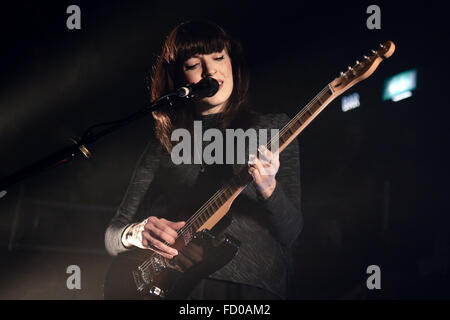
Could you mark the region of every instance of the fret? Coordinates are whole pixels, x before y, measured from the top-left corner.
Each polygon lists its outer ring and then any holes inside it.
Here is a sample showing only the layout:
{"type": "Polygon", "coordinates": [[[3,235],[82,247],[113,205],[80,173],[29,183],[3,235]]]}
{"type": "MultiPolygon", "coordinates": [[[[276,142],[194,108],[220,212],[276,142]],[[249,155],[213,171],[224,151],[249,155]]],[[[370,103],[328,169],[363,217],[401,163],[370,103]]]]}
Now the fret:
{"type": "Polygon", "coordinates": [[[217,211],[219,208],[216,203],[216,201],[212,201],[211,203],[211,207],[215,210],[213,211],[217,211]]]}
{"type": "Polygon", "coordinates": [[[194,228],[194,230],[197,230],[201,225],[199,221],[197,220],[199,219],[195,219],[192,224],[194,228]]]}
{"type": "Polygon", "coordinates": [[[324,93],[323,92],[319,98],[320,102],[323,104],[332,94],[329,89],[329,87],[324,93]]]}
{"type": "Polygon", "coordinates": [[[228,200],[225,194],[223,193],[225,192],[220,192],[219,195],[220,204],[222,205],[228,200]]]}
{"type": "Polygon", "coordinates": [[[181,233],[183,237],[183,239],[186,245],[192,240],[192,233],[193,235],[192,229],[190,225],[185,225],[182,230],[184,230],[181,233]]]}
{"type": "Polygon", "coordinates": [[[209,205],[208,206],[208,212],[207,210],[208,214],[209,217],[213,215],[216,211],[209,205]]]}
{"type": "Polygon", "coordinates": [[[288,140],[291,135],[292,134],[290,134],[286,132],[284,133],[280,136],[280,140],[282,140],[284,142],[288,140]]]}
{"type": "Polygon", "coordinates": [[[220,198],[216,198],[214,201],[215,208],[216,206],[218,210],[222,205],[220,198]]]}
{"type": "Polygon", "coordinates": [[[222,207],[223,204],[221,200],[219,199],[221,198],[217,198],[214,202],[216,207],[217,207],[217,211],[218,210],[222,207]]]}
{"type": "Polygon", "coordinates": [[[210,208],[207,208],[210,210],[204,210],[204,212],[203,216],[207,218],[205,219],[208,219],[216,212],[210,208]]]}
{"type": "Polygon", "coordinates": [[[204,216],[203,212],[199,214],[198,219],[198,220],[202,226],[207,220],[208,219],[204,216]]]}
{"type": "Polygon", "coordinates": [[[303,122],[303,123],[307,121],[309,118],[309,116],[305,113],[306,114],[302,114],[300,117],[303,122]]]}
{"type": "Polygon", "coordinates": [[[317,104],[315,103],[308,109],[312,110],[313,114],[314,113],[319,109],[320,105],[321,104],[317,104]]]}
{"type": "Polygon", "coordinates": [[[294,122],[293,121],[292,127],[291,125],[293,132],[294,134],[300,127],[300,125],[298,123],[294,122]]]}

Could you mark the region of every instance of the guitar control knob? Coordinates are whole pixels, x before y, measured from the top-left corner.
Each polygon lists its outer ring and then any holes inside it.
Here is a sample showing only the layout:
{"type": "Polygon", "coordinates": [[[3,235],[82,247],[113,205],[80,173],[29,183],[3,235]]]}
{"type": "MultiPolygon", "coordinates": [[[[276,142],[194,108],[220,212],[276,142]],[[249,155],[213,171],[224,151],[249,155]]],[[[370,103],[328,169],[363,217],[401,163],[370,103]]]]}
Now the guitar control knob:
{"type": "Polygon", "coordinates": [[[162,297],[164,297],[164,292],[161,288],[154,286],[150,288],[149,293],[155,296],[162,297]]]}

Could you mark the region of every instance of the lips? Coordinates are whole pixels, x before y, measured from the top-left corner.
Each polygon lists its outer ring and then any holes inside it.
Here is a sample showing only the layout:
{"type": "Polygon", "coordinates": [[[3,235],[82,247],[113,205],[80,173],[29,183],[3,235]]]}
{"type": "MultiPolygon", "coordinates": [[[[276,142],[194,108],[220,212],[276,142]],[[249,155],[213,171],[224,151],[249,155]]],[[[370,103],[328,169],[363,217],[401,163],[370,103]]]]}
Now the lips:
{"type": "Polygon", "coordinates": [[[219,90],[223,87],[223,83],[224,81],[223,80],[215,79],[219,84],[219,90]]]}

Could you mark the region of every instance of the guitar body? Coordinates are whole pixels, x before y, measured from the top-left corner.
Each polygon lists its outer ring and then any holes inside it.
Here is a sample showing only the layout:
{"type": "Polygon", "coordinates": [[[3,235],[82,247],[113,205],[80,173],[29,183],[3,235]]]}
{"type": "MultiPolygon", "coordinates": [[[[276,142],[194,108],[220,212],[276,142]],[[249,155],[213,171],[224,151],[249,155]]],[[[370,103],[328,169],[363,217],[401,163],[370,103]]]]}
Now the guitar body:
{"type": "Polygon", "coordinates": [[[221,268],[231,260],[237,252],[239,247],[239,242],[230,236],[225,235],[218,237],[206,229],[195,236],[190,245],[197,245],[202,247],[204,252],[202,261],[183,271],[169,260],[149,250],[137,249],[121,254],[114,259],[106,275],[104,285],[104,298],[110,300],[119,299],[123,300],[134,299],[152,300],[169,299],[185,299],[199,281],[221,268]],[[151,267],[138,269],[150,258],[153,262],[151,267]]]}

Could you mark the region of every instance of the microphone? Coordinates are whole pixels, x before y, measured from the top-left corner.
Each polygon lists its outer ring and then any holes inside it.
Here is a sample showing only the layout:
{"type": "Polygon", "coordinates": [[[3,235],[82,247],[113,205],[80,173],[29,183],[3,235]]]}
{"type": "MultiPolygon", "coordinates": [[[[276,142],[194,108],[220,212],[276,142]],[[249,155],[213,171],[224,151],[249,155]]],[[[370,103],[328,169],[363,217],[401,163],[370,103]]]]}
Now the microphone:
{"type": "Polygon", "coordinates": [[[193,98],[197,98],[210,97],[216,94],[219,88],[219,84],[218,81],[211,77],[204,78],[197,83],[193,84],[189,84],[185,86],[178,89],[177,92],[178,97],[193,98]]]}

